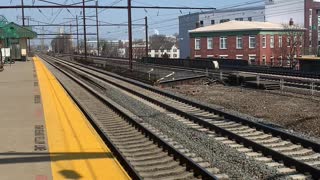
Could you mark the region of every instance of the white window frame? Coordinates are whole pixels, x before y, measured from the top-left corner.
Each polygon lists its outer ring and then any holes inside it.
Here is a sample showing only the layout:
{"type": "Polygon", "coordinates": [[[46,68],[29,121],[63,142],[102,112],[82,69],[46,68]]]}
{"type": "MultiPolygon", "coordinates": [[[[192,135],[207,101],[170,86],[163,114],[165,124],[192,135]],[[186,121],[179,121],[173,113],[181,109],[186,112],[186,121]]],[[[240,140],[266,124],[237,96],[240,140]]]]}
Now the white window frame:
{"type": "Polygon", "coordinates": [[[256,60],[257,57],[256,54],[249,54],[248,56],[249,64],[253,63],[252,62],[252,59],[250,58],[254,57],[256,63],[257,58],[256,60]]]}
{"type": "Polygon", "coordinates": [[[273,66],[275,62],[275,60],[274,56],[271,56],[270,59],[270,64],[273,66]]]}
{"type": "Polygon", "coordinates": [[[270,48],[274,48],[274,35],[270,35],[270,48]]]}
{"type": "Polygon", "coordinates": [[[238,60],[242,60],[243,59],[243,55],[236,55],[236,59],[238,60]]]}
{"type": "Polygon", "coordinates": [[[213,38],[212,37],[208,37],[207,40],[207,48],[208,50],[212,50],[213,48],[213,38]],[[211,41],[211,45],[209,48],[209,41],[211,41]]]}
{"type": "MultiPolygon", "coordinates": [[[[262,38],[262,48],[266,48],[267,46],[267,39],[266,35],[263,35],[262,38]]],[[[249,41],[250,41],[250,40],[249,39],[249,41]]]]}
{"type": "Polygon", "coordinates": [[[249,38],[249,49],[253,49],[256,48],[256,38],[254,35],[250,35],[249,38]],[[254,46],[250,46],[253,45],[251,43],[251,39],[254,39],[255,41],[254,42],[254,46]]]}
{"type": "Polygon", "coordinates": [[[201,48],[201,39],[199,38],[195,38],[195,50],[200,50],[201,48]]]}
{"type": "Polygon", "coordinates": [[[277,58],[280,59],[280,66],[284,65],[283,64],[283,58],[284,57],[280,56],[277,58]]]}
{"type": "Polygon", "coordinates": [[[223,59],[227,59],[228,57],[228,55],[219,55],[219,58],[223,59]]]}
{"type": "Polygon", "coordinates": [[[243,37],[241,36],[237,36],[236,39],[236,49],[243,49],[243,37]],[[239,46],[240,44],[239,45],[239,40],[241,40],[241,47],[239,46]]]}
{"type": "Polygon", "coordinates": [[[278,36],[278,40],[279,46],[278,44],[279,48],[281,48],[283,47],[283,40],[282,35],[280,35],[278,36]]]}
{"type": "Polygon", "coordinates": [[[207,55],[207,58],[213,58],[215,56],[213,55],[207,55]]]}
{"type": "Polygon", "coordinates": [[[267,58],[264,54],[262,57],[262,61],[263,65],[266,65],[267,58]]]}
{"type": "Polygon", "coordinates": [[[194,55],[195,58],[201,58],[201,55],[194,55]]]}
{"type": "Polygon", "coordinates": [[[227,38],[228,40],[227,36],[221,36],[219,40],[219,45],[220,43],[219,47],[220,45],[220,49],[227,49],[227,44],[228,46],[227,42],[227,38]],[[222,43],[223,41],[224,43],[225,44],[222,43]],[[223,45],[225,46],[222,46],[223,45]]]}

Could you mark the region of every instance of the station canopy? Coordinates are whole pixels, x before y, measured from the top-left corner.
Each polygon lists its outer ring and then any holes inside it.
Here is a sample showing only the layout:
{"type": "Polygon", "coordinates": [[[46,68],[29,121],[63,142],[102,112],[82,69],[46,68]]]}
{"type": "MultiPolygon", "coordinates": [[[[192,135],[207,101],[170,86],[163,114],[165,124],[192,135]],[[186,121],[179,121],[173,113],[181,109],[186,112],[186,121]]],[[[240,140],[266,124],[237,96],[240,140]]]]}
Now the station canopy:
{"type": "Polygon", "coordinates": [[[16,39],[25,38],[32,39],[36,37],[37,35],[37,33],[26,27],[23,27],[17,24],[12,22],[8,22],[6,18],[4,16],[0,15],[0,39],[16,39]]]}

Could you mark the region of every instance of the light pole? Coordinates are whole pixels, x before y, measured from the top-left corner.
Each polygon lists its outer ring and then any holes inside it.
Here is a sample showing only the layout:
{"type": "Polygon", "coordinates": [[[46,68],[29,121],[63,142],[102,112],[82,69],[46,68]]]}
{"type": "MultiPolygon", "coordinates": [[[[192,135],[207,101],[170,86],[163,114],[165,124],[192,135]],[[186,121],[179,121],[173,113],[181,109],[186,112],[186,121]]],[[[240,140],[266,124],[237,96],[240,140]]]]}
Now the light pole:
{"type": "Polygon", "coordinates": [[[145,34],[146,42],[146,46],[145,55],[147,59],[148,56],[149,49],[148,45],[149,41],[148,43],[148,18],[146,15],[145,20],[145,34]]]}
{"type": "Polygon", "coordinates": [[[25,26],[25,22],[24,11],[24,0],[21,0],[21,4],[22,8],[21,7],[22,11],[22,25],[25,26]]]}
{"type": "MultiPolygon", "coordinates": [[[[97,51],[98,57],[100,55],[100,51],[99,36],[99,25],[98,12],[98,8],[96,8],[96,24],[97,38],[97,51]]],[[[96,7],[98,7],[98,0],[96,0],[96,7]]]]}
{"type": "Polygon", "coordinates": [[[127,0],[128,2],[128,8],[127,6],[128,10],[128,32],[129,48],[129,67],[131,71],[133,70],[132,63],[133,58],[132,49],[132,21],[131,14],[132,16],[131,11],[131,0],[127,0]]]}
{"type": "Polygon", "coordinates": [[[85,5],[85,0],[81,1],[83,2],[82,13],[83,11],[83,21],[84,35],[84,51],[85,59],[87,59],[87,41],[86,37],[87,39],[86,34],[86,23],[85,8],[86,10],[85,5]]]}
{"type": "Polygon", "coordinates": [[[79,33],[78,20],[78,15],[76,15],[76,24],[77,38],[77,54],[79,54],[79,33]]]}

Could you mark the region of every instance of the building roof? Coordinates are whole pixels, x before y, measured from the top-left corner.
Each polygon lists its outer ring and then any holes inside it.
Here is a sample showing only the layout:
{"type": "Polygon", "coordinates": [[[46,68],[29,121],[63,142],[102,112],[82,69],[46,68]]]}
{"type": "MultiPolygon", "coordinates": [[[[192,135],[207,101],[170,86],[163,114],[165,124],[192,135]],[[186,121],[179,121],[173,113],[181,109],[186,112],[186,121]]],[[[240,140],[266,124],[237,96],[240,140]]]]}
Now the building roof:
{"type": "Polygon", "coordinates": [[[37,35],[37,33],[31,30],[26,27],[23,27],[15,23],[11,22],[11,23],[4,24],[3,26],[0,26],[0,39],[11,38],[17,38],[15,39],[24,38],[35,38],[37,35]]]}
{"type": "Polygon", "coordinates": [[[303,61],[320,61],[320,57],[314,57],[308,56],[305,56],[301,57],[297,57],[298,60],[303,61]]]}
{"type": "Polygon", "coordinates": [[[200,14],[216,13],[222,13],[229,12],[242,11],[257,10],[264,10],[265,8],[265,6],[251,6],[247,7],[243,7],[239,8],[232,7],[234,8],[218,9],[210,11],[208,11],[200,14]]]}
{"type": "Polygon", "coordinates": [[[199,12],[191,13],[180,16],[178,17],[184,17],[192,15],[210,14],[215,13],[225,13],[230,12],[241,11],[258,10],[264,10],[265,8],[264,4],[259,6],[253,6],[237,8],[232,8],[218,9],[212,10],[201,12],[199,12]]]}
{"type": "Polygon", "coordinates": [[[209,32],[216,32],[235,31],[239,31],[262,30],[284,30],[284,26],[281,24],[266,22],[245,21],[233,21],[235,20],[227,22],[219,24],[218,24],[202,27],[192,30],[189,31],[189,33],[209,32]]]}

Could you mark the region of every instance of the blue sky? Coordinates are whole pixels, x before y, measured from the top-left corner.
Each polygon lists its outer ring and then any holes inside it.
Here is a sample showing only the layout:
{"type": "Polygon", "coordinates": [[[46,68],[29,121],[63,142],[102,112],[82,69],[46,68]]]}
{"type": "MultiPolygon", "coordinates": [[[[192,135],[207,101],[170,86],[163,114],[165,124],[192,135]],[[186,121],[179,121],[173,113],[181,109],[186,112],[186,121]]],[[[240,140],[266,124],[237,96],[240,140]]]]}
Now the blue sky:
{"type": "MultiPolygon", "coordinates": [[[[178,16],[185,14],[201,11],[199,10],[180,10],[134,9],[132,19],[135,21],[132,23],[143,24],[144,22],[143,17],[148,16],[149,22],[149,33],[152,34],[156,31],[158,31],[162,34],[173,34],[178,32],[178,16]]],[[[242,8],[244,4],[257,5],[261,4],[262,1],[254,0],[132,0],[132,5],[149,6],[170,6],[199,7],[206,7],[225,8],[240,5],[242,8]]],[[[64,22],[71,20],[66,18],[72,18],[80,14],[81,10],[71,9],[69,13],[66,9],[44,9],[40,10],[36,9],[25,9],[25,16],[31,16],[32,20],[29,24],[38,24],[38,21],[57,24],[64,22]]],[[[127,14],[126,10],[107,9],[100,12],[99,15],[99,20],[104,22],[113,23],[127,23],[127,14]]],[[[127,39],[127,27],[100,27],[100,37],[110,39],[127,39]]],[[[21,24],[21,20],[17,19],[17,16],[21,16],[21,9],[11,9],[9,10],[1,10],[1,14],[6,16],[8,20],[21,24]]],[[[99,5],[126,5],[127,1],[125,0],[99,0],[99,5]]],[[[136,26],[133,30],[135,39],[142,38],[144,37],[144,27],[136,26]]],[[[20,5],[21,0],[1,0],[1,5],[20,5]]],[[[82,0],[48,0],[52,2],[64,4],[64,3],[69,4],[80,2],[82,0]]],[[[34,1],[36,5],[50,5],[38,0],[24,0],[24,5],[32,5],[34,1]]],[[[45,27],[45,32],[58,33],[58,27],[45,27]]],[[[89,16],[95,15],[95,9],[86,9],[86,15],[89,16]]],[[[87,31],[90,32],[96,32],[94,28],[88,26],[87,31]]],[[[88,19],[86,24],[93,24],[96,22],[88,19]]],[[[88,2],[87,5],[94,5],[95,2],[88,2]]],[[[38,28],[34,30],[40,32],[42,31],[38,28]]],[[[66,24],[74,23],[76,22],[69,22],[66,24]]],[[[65,29],[70,32],[69,28],[65,29]]],[[[74,27],[72,31],[76,30],[74,27]]],[[[93,35],[91,38],[94,39],[93,35]]]]}

